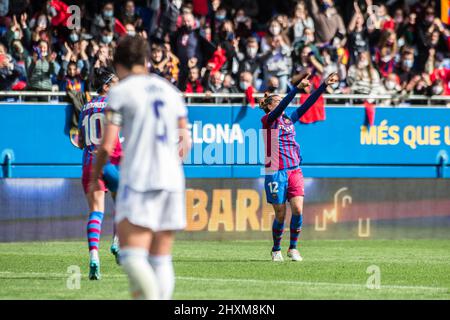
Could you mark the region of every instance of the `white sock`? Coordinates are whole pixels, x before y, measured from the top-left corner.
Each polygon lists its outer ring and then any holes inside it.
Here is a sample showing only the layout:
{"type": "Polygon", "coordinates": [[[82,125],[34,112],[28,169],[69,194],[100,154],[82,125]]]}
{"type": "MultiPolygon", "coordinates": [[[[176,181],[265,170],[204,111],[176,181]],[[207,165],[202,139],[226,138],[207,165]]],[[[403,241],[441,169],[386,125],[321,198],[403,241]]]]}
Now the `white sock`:
{"type": "Polygon", "coordinates": [[[99,261],[99,259],[98,250],[94,249],[93,249],[89,251],[90,256],[90,260],[93,261],[93,260],[98,261],[99,261]]]}
{"type": "Polygon", "coordinates": [[[171,300],[174,289],[175,283],[175,276],[172,261],[171,255],[160,255],[158,256],[154,255],[150,255],[148,258],[151,265],[154,271],[158,282],[159,292],[159,296],[161,300],[171,300]]]}
{"type": "Polygon", "coordinates": [[[154,271],[148,261],[148,251],[142,248],[130,247],[123,248],[120,253],[120,263],[129,279],[131,295],[134,299],[145,300],[154,300],[158,299],[159,294],[157,282],[154,271]]]}

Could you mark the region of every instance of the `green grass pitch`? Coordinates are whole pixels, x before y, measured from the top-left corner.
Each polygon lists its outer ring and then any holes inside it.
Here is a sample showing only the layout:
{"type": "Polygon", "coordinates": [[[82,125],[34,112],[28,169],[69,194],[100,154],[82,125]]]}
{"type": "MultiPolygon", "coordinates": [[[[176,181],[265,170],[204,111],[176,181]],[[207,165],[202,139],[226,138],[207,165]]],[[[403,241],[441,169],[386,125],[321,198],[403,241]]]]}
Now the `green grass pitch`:
{"type": "MultiPolygon", "coordinates": [[[[450,299],[450,240],[304,240],[301,244],[301,252],[305,261],[276,263],[271,262],[269,253],[271,244],[269,240],[177,241],[174,250],[174,262],[177,279],[174,299],[450,299]],[[381,288],[372,290],[365,286],[370,275],[366,269],[373,265],[380,268],[381,288]]],[[[88,264],[87,244],[80,241],[0,243],[0,299],[129,299],[127,279],[109,252],[108,241],[103,241],[101,249],[101,268],[103,279],[99,281],[87,280],[88,264]],[[79,266],[82,273],[80,289],[67,289],[67,268],[72,265],[79,266]]]]}

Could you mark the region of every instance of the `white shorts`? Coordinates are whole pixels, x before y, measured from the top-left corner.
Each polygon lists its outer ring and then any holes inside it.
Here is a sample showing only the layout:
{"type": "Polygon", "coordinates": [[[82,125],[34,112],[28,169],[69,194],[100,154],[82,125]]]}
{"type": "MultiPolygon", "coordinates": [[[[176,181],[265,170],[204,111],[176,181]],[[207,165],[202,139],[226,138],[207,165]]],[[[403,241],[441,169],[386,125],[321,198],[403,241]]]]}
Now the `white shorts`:
{"type": "Polygon", "coordinates": [[[124,219],[128,219],[130,223],[139,226],[150,229],[155,232],[162,231],[182,230],[186,227],[185,196],[185,192],[172,192],[164,190],[159,190],[143,192],[136,191],[128,187],[119,186],[117,197],[115,222],[118,223],[124,219]]]}

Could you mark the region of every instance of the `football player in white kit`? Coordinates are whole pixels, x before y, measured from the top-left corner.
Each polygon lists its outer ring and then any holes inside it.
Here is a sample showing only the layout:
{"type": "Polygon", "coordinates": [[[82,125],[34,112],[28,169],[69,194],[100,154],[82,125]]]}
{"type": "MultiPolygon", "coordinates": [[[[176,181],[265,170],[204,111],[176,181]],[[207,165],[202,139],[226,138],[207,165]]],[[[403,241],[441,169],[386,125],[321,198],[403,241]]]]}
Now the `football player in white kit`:
{"type": "Polygon", "coordinates": [[[191,141],[187,126],[187,109],[179,90],[163,78],[149,74],[146,66],[150,52],[148,42],[139,36],[126,36],[119,41],[114,57],[115,70],[120,82],[109,93],[109,108],[106,112],[107,123],[102,144],[98,151],[95,167],[90,186],[95,191],[98,187],[97,182],[103,166],[114,148],[114,142],[120,130],[125,140],[123,147],[123,155],[120,165],[120,179],[116,207],[116,221],[120,245],[120,262],[129,279],[131,295],[136,299],[171,299],[174,287],[175,279],[171,255],[174,238],[174,231],[184,229],[186,224],[185,207],[185,180],[182,165],[182,158],[190,149],[191,141]]]}

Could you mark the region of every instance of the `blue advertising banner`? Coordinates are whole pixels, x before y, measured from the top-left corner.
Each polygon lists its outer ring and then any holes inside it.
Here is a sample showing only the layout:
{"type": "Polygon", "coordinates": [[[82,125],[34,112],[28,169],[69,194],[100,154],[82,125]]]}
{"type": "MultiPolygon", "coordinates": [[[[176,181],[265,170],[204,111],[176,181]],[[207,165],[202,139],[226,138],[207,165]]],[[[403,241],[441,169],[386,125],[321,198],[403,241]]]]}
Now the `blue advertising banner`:
{"type": "MultiPolygon", "coordinates": [[[[448,158],[450,151],[450,110],[445,108],[377,108],[375,126],[365,127],[365,109],[361,107],[326,107],[326,120],[312,124],[296,124],[297,139],[301,149],[304,173],[309,177],[425,178],[450,177],[448,158]]],[[[2,167],[0,177],[30,178],[35,177],[79,178],[81,174],[81,152],[70,141],[70,124],[71,107],[63,104],[0,104],[0,160],[2,167]]],[[[193,144],[193,149],[185,161],[186,176],[193,178],[256,178],[261,176],[264,159],[264,143],[260,120],[264,113],[256,108],[218,105],[214,106],[189,106],[189,115],[193,144]]],[[[292,106],[287,112],[294,111],[292,106]]]]}

